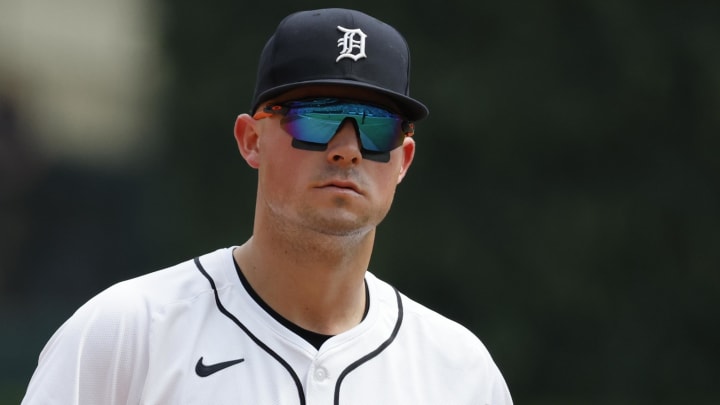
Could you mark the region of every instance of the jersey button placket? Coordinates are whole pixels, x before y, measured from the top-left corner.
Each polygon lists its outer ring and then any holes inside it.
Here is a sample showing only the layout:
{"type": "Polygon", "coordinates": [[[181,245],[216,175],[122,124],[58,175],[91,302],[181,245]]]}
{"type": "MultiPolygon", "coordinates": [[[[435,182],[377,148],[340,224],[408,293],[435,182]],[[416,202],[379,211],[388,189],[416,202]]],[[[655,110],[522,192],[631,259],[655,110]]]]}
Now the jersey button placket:
{"type": "Polygon", "coordinates": [[[316,382],[321,383],[325,381],[328,377],[328,373],[326,369],[323,367],[319,366],[317,367],[316,367],[313,373],[313,378],[316,382]]]}
{"type": "Polygon", "coordinates": [[[334,385],[332,376],[328,369],[320,364],[314,364],[309,371],[307,378],[307,383],[306,398],[308,404],[323,403],[332,403],[334,385]]]}

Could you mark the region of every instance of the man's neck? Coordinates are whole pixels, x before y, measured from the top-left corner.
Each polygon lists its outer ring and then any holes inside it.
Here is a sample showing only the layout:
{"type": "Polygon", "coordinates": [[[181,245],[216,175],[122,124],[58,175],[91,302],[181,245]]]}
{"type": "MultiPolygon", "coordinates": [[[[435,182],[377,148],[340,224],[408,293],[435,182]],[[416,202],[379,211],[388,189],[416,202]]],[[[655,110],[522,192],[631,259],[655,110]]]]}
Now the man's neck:
{"type": "Polygon", "coordinates": [[[352,244],[340,237],[328,236],[319,237],[312,243],[306,239],[301,242],[295,243],[260,233],[255,235],[232,253],[243,274],[261,299],[282,316],[300,327],[323,334],[334,335],[352,328],[361,321],[366,304],[365,299],[364,278],[370,257],[374,235],[374,230],[352,244]]]}

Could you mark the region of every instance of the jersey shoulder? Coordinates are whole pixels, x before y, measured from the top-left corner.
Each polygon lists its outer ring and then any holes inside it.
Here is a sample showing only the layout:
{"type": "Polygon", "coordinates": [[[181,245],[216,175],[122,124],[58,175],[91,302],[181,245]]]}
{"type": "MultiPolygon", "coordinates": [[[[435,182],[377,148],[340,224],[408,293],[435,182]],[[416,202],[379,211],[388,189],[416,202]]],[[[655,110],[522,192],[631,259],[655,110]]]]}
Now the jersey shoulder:
{"type": "MultiPolygon", "coordinates": [[[[450,318],[399,292],[402,304],[403,318],[400,337],[419,341],[426,355],[434,354],[445,357],[449,361],[456,364],[470,362],[476,362],[494,365],[493,361],[487,348],[477,335],[465,326],[450,318]]],[[[374,277],[375,282],[388,288],[394,288],[387,283],[374,277]]]]}
{"type": "MultiPolygon", "coordinates": [[[[144,381],[151,353],[151,338],[156,324],[161,324],[173,315],[194,314],[198,297],[214,293],[207,279],[198,270],[194,262],[190,260],[173,266],[115,284],[90,299],[59,327],[42,350],[37,367],[30,382],[23,404],[40,403],[49,403],[49,398],[63,398],[63,403],[138,403],[143,391],[144,381]]],[[[210,260],[220,260],[231,256],[225,248],[202,257],[210,260]]]]}
{"type": "MultiPolygon", "coordinates": [[[[191,259],[169,267],[116,283],[89,300],[85,305],[93,307],[101,306],[107,309],[117,308],[123,312],[127,312],[133,309],[143,310],[151,312],[159,310],[166,306],[185,301],[191,301],[204,294],[213,292],[212,286],[200,272],[195,262],[191,259]]],[[[223,259],[231,264],[231,255],[227,249],[221,249],[200,257],[206,260],[218,261],[223,259]]],[[[217,266],[223,270],[229,266],[217,266]]],[[[222,276],[217,278],[222,280],[222,276]]]]}
{"type": "MultiPolygon", "coordinates": [[[[472,398],[484,398],[482,403],[503,404],[512,404],[512,400],[505,380],[487,348],[477,335],[465,326],[401,293],[397,293],[401,301],[402,321],[395,341],[391,346],[410,368],[431,374],[426,380],[442,379],[442,386],[457,387],[458,392],[469,392],[467,387],[472,387],[472,398]]],[[[387,289],[392,288],[385,282],[375,279],[375,282],[387,289]]]]}
{"type": "MultiPolygon", "coordinates": [[[[100,292],[85,303],[59,328],[53,339],[69,335],[79,339],[94,332],[110,335],[123,336],[122,332],[140,335],[164,312],[174,307],[181,306],[189,307],[192,301],[205,294],[212,294],[212,287],[198,270],[192,259],[184,262],[134,278],[119,282],[100,292]]],[[[203,257],[231,256],[223,253],[224,248],[203,257]]]]}

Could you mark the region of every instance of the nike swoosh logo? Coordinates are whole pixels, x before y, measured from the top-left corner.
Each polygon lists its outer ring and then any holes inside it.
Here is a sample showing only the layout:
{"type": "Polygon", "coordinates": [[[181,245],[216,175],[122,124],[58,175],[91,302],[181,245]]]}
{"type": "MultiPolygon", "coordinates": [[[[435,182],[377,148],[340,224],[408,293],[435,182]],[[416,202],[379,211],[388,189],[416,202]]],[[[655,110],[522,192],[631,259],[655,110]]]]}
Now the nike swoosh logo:
{"type": "Polygon", "coordinates": [[[203,364],[203,357],[200,357],[196,364],[195,371],[198,376],[202,377],[206,377],[212,374],[222,370],[233,365],[243,362],[244,358],[222,362],[214,364],[208,365],[203,364]]]}

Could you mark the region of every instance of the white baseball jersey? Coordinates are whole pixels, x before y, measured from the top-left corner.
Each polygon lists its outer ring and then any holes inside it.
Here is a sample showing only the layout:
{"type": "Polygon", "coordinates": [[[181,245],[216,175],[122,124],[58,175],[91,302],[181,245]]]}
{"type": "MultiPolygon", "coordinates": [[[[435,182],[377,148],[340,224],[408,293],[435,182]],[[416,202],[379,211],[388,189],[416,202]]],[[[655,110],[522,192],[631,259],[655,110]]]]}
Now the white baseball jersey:
{"type": "Polygon", "coordinates": [[[324,342],[319,350],[280,323],[251,296],[240,280],[234,265],[232,248],[228,247],[169,268],[116,284],[90,300],[59,328],[44,348],[22,404],[98,405],[103,404],[330,405],[402,404],[503,405],[512,403],[505,381],[485,347],[469,330],[411,300],[368,272],[365,278],[370,297],[367,315],[357,326],[324,342]]]}

